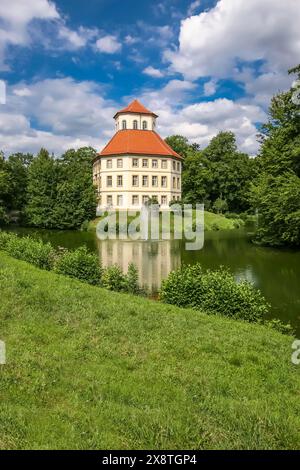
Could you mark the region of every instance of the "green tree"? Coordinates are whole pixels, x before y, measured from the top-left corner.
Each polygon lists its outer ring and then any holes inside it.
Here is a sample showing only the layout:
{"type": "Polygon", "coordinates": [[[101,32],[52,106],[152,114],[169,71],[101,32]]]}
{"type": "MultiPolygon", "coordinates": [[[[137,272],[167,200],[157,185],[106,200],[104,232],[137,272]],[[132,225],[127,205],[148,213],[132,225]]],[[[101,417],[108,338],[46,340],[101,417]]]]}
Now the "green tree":
{"type": "Polygon", "coordinates": [[[33,155],[29,154],[16,153],[9,156],[7,163],[7,169],[10,175],[10,183],[11,195],[10,199],[9,204],[11,210],[20,211],[21,213],[25,210],[25,206],[27,202],[27,197],[28,175],[29,167],[33,159],[33,155]]]}
{"type": "Polygon", "coordinates": [[[76,151],[72,150],[67,151],[58,162],[59,172],[59,178],[57,186],[57,194],[55,207],[53,213],[53,219],[57,228],[68,229],[80,227],[84,221],[90,220],[95,217],[97,201],[95,188],[93,184],[92,172],[93,160],[96,155],[95,149],[89,148],[82,148],[76,151]]]}
{"type": "Polygon", "coordinates": [[[50,156],[48,151],[42,148],[36,158],[34,158],[29,168],[28,175],[28,200],[25,212],[26,211],[27,223],[32,226],[46,228],[55,228],[55,223],[53,215],[57,197],[58,166],[56,161],[53,156],[50,156]]]}
{"type": "MultiPolygon", "coordinates": [[[[279,94],[272,99],[269,111],[269,121],[262,127],[261,136],[262,145],[258,160],[260,175],[252,189],[252,198],[254,207],[258,208],[259,216],[259,225],[257,233],[258,240],[269,245],[286,245],[300,246],[300,240],[300,112],[299,105],[293,98],[296,89],[292,88],[287,92],[279,94]]],[[[291,71],[297,73],[300,80],[300,65],[291,71]]]]}
{"type": "Polygon", "coordinates": [[[193,150],[197,150],[199,145],[195,144],[190,144],[187,138],[180,135],[174,135],[167,137],[165,140],[168,145],[176,152],[183,157],[187,157],[190,151],[193,150]]]}

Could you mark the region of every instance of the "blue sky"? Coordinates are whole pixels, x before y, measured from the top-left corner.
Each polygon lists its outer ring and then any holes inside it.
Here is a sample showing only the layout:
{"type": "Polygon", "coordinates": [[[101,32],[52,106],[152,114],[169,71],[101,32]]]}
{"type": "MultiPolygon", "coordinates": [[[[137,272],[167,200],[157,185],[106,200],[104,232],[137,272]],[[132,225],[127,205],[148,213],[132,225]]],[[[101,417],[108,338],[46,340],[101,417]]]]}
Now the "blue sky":
{"type": "Polygon", "coordinates": [[[252,0],[248,2],[241,0],[167,0],[163,1],[133,0],[52,0],[0,0],[0,79],[6,83],[6,104],[0,104],[0,148],[7,154],[16,151],[36,151],[43,145],[58,155],[68,148],[90,144],[99,150],[113,133],[113,113],[135,97],[160,115],[158,130],[163,137],[177,132],[204,146],[222,129],[236,132],[239,148],[254,155],[258,149],[256,139],[257,125],[265,120],[270,97],[278,91],[288,89],[293,79],[287,75],[287,69],[297,64],[300,57],[300,8],[298,0],[252,0]]]}

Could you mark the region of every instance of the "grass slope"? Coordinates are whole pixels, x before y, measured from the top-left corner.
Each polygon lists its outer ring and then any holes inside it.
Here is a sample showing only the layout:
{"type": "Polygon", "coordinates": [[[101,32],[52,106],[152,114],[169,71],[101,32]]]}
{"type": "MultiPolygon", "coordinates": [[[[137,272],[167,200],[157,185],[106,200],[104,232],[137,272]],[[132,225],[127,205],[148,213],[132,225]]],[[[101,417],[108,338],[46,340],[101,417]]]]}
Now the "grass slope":
{"type": "Polygon", "coordinates": [[[0,253],[0,338],[6,341],[8,363],[0,368],[0,449],[68,449],[158,448],[162,449],[261,448],[300,448],[300,368],[291,365],[291,338],[258,326],[181,309],[141,298],[114,293],[38,269],[0,253]]]}

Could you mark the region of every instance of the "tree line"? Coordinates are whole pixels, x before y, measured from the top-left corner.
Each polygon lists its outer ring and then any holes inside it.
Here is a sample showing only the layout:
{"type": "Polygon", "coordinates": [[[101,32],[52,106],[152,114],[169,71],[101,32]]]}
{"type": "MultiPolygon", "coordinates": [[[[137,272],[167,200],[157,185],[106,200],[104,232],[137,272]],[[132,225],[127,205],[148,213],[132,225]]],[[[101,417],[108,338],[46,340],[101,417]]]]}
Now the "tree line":
{"type": "Polygon", "coordinates": [[[70,150],[63,154],[61,158],[56,158],[45,149],[41,149],[37,156],[19,153],[11,155],[7,160],[0,158],[0,224],[10,223],[16,217],[21,225],[43,228],[73,229],[78,228],[85,222],[95,217],[97,201],[92,178],[92,165],[93,159],[96,155],[96,151],[91,148],[82,148],[78,150],[70,150]]]}
{"type": "MultiPolygon", "coordinates": [[[[258,155],[254,158],[238,150],[235,135],[231,132],[221,132],[202,150],[197,143],[191,143],[184,136],[176,135],[168,137],[166,141],[173,149],[184,157],[182,180],[182,188],[183,202],[195,204],[204,202],[206,210],[229,214],[258,214],[258,225],[256,240],[264,244],[300,246],[300,106],[295,98],[296,89],[292,87],[289,91],[274,96],[270,105],[268,122],[261,126],[258,137],[261,145],[258,155]]],[[[83,148],[76,151],[70,150],[63,154],[61,158],[56,158],[43,149],[36,155],[17,153],[6,159],[0,153],[0,224],[8,223],[17,215],[22,224],[37,227],[48,228],[71,229],[78,228],[86,221],[93,219],[96,214],[96,194],[92,178],[92,163],[97,151],[91,148],[83,148]]],[[[300,81],[300,65],[289,72],[297,75],[300,81]]]]}

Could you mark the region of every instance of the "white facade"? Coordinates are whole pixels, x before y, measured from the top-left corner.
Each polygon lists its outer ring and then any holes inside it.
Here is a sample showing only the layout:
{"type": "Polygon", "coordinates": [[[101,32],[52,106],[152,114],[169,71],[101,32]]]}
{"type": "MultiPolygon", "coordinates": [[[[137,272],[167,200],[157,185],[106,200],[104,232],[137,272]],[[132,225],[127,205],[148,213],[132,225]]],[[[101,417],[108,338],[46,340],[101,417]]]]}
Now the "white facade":
{"type": "MultiPolygon", "coordinates": [[[[168,209],[171,201],[179,201],[181,197],[181,180],[182,162],[180,156],[169,155],[129,153],[124,155],[122,148],[122,153],[100,155],[94,160],[93,174],[94,182],[98,192],[98,208],[104,210],[112,207],[121,210],[129,209],[140,210],[143,205],[150,198],[155,198],[160,205],[162,210],[168,209]]],[[[136,138],[143,142],[148,142],[149,133],[153,133],[156,123],[156,115],[130,112],[126,113],[120,112],[115,117],[117,133],[135,130],[140,132],[136,138]]]]}

